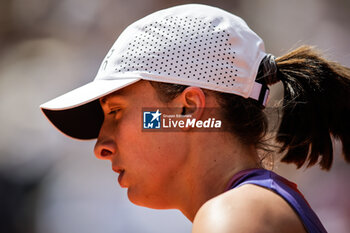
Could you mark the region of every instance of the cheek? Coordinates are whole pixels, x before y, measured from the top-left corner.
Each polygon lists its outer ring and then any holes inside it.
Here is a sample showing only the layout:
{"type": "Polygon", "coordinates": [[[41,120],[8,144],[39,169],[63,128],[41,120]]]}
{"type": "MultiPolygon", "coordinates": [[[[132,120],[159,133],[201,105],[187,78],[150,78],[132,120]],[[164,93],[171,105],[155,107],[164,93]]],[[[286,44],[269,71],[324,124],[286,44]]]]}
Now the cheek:
{"type": "Polygon", "coordinates": [[[154,180],[157,180],[176,175],[186,162],[187,148],[184,138],[180,135],[173,135],[173,133],[155,133],[141,132],[141,130],[137,129],[128,128],[128,133],[122,138],[128,143],[125,143],[122,149],[121,154],[123,161],[127,163],[126,165],[133,169],[133,173],[137,173],[154,180]]]}
{"type": "Polygon", "coordinates": [[[141,130],[140,125],[140,121],[141,119],[137,116],[141,114],[129,114],[127,113],[122,115],[122,117],[116,121],[116,131],[115,129],[116,139],[119,148],[127,148],[131,149],[136,147],[137,143],[142,140],[140,137],[141,130]]]}
{"type": "Polygon", "coordinates": [[[119,149],[120,162],[129,169],[134,174],[141,174],[141,176],[147,176],[152,179],[162,179],[162,175],[164,177],[175,176],[174,173],[177,173],[185,163],[187,152],[187,147],[185,134],[180,132],[146,132],[142,131],[142,114],[133,114],[128,116],[124,116],[120,120],[116,131],[117,137],[116,136],[118,151],[119,149]]]}
{"type": "Polygon", "coordinates": [[[151,133],[144,133],[136,132],[124,138],[128,141],[122,149],[127,160],[131,160],[136,163],[135,166],[142,167],[148,170],[156,170],[171,169],[172,166],[178,166],[182,164],[186,154],[186,146],[183,145],[181,138],[176,140],[176,138],[165,135],[158,135],[151,133]]]}

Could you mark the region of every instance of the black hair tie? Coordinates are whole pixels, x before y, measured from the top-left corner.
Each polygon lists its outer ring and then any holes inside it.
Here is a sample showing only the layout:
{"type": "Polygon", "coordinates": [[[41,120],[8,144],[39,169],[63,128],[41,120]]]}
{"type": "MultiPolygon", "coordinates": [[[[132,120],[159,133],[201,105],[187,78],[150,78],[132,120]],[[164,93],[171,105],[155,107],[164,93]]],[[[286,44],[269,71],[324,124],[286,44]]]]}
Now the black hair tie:
{"type": "Polygon", "coordinates": [[[261,67],[262,71],[261,69],[261,76],[256,77],[260,79],[265,79],[265,81],[267,85],[271,85],[276,83],[280,81],[277,74],[278,72],[277,65],[275,60],[275,56],[271,54],[267,54],[262,61],[260,65],[259,70],[259,72],[261,67]]]}

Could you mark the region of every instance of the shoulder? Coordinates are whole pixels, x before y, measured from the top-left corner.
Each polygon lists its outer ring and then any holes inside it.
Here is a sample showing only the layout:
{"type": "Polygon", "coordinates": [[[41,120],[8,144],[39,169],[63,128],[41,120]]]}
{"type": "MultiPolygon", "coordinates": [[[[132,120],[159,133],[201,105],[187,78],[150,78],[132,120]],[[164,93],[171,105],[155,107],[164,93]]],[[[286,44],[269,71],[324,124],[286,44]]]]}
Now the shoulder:
{"type": "Polygon", "coordinates": [[[305,232],[303,225],[296,214],[286,201],[272,191],[266,189],[255,185],[248,184],[224,193],[206,202],[198,211],[193,223],[193,233],[204,233],[215,232],[219,233],[238,232],[305,232]]]}

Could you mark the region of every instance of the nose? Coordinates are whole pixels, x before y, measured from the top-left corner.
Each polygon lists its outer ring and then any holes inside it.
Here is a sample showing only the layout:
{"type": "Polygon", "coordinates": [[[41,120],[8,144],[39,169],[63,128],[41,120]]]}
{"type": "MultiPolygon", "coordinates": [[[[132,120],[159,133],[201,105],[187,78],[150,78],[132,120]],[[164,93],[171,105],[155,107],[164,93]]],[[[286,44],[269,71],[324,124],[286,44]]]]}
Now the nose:
{"type": "Polygon", "coordinates": [[[106,130],[106,125],[104,122],[101,128],[99,135],[96,143],[94,149],[95,156],[99,159],[104,160],[111,160],[112,156],[116,153],[116,142],[115,142],[113,133],[108,130],[106,130]]]}
{"type": "Polygon", "coordinates": [[[110,141],[103,141],[98,139],[98,140],[95,145],[94,151],[95,155],[98,159],[105,160],[111,160],[112,156],[113,155],[114,155],[116,151],[114,142],[110,141]]]}

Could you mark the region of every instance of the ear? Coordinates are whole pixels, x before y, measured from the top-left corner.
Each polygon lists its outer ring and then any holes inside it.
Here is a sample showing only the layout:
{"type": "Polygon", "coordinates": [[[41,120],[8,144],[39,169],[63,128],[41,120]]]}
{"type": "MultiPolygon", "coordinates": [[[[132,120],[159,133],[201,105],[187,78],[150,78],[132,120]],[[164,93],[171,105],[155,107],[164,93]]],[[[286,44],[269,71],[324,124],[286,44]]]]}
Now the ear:
{"type": "Polygon", "coordinates": [[[205,101],[206,99],[205,95],[202,89],[198,87],[187,87],[179,96],[174,99],[174,101],[175,101],[173,106],[176,107],[177,114],[182,115],[186,115],[185,119],[189,118],[187,117],[199,119],[202,117],[206,103],[205,101]]]}
{"type": "Polygon", "coordinates": [[[185,114],[190,114],[197,118],[198,119],[200,118],[203,112],[203,110],[206,104],[205,101],[205,95],[202,89],[198,87],[187,87],[182,93],[180,97],[184,109],[183,109],[185,114]]]}

